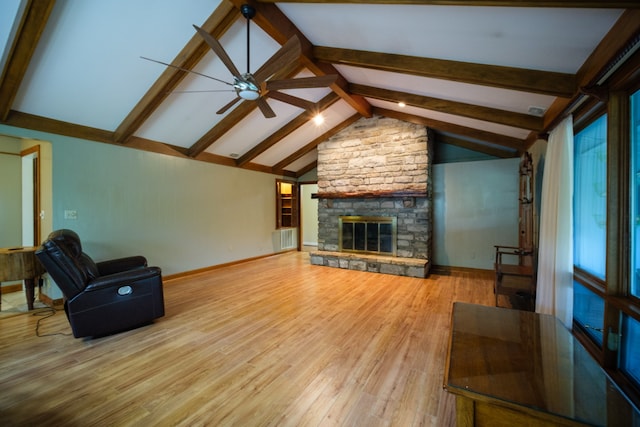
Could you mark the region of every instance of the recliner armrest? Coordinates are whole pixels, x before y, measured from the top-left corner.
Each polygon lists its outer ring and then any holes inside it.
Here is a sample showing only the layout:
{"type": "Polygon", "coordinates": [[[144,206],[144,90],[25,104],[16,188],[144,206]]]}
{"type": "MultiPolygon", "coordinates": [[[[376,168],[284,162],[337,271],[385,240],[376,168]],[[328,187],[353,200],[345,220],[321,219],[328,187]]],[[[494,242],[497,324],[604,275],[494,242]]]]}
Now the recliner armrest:
{"type": "Polygon", "coordinates": [[[146,267],[117,273],[96,278],[88,283],[85,289],[85,292],[94,291],[112,287],[118,287],[136,282],[142,280],[154,277],[161,277],[161,269],[158,267],[146,267]]]}
{"type": "Polygon", "coordinates": [[[132,256],[95,263],[101,276],[105,276],[129,270],[139,269],[147,267],[147,259],[143,256],[132,256]]]}

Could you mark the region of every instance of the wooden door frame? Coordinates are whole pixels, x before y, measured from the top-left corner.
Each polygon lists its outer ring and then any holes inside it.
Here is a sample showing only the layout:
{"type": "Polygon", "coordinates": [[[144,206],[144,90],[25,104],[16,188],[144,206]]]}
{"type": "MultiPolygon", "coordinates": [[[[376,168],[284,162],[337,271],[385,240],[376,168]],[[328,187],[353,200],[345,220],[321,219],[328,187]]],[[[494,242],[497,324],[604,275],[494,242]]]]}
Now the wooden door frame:
{"type": "MultiPolygon", "coordinates": [[[[34,237],[33,246],[38,246],[41,241],[41,223],[40,213],[41,209],[40,192],[40,166],[41,162],[40,145],[35,145],[20,152],[21,159],[35,153],[33,172],[33,219],[33,235],[34,237]]],[[[22,184],[22,176],[21,178],[21,186],[22,184]]]]}

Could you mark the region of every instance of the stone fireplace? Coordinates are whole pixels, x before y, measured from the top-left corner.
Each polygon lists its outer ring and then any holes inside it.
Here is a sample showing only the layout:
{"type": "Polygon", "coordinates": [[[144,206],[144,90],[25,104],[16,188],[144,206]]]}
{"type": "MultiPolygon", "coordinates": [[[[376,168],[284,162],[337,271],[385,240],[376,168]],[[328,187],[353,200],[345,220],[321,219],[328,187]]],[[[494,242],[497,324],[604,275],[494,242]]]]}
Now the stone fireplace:
{"type": "MultiPolygon", "coordinates": [[[[429,147],[432,143],[428,128],[397,120],[377,116],[362,119],[318,146],[318,251],[311,253],[311,264],[415,277],[424,277],[428,275],[432,241],[430,163],[429,147]],[[394,235],[390,250],[379,250],[380,242],[376,242],[376,249],[366,246],[368,223],[355,225],[353,217],[380,219],[393,222],[394,235]],[[345,217],[353,232],[356,227],[365,234],[356,242],[351,238],[349,247],[345,248],[345,217]]],[[[389,242],[383,239],[383,249],[387,249],[389,242]]],[[[382,226],[383,234],[387,233],[387,226],[382,226]]],[[[380,232],[379,225],[371,228],[380,232]]]]}

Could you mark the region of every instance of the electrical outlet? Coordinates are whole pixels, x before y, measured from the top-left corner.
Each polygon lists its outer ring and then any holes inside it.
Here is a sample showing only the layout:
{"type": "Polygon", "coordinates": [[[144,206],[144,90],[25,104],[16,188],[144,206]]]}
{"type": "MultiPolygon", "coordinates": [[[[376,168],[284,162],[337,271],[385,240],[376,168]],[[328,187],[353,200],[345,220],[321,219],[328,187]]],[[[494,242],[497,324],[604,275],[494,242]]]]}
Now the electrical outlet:
{"type": "Polygon", "coordinates": [[[77,220],[77,211],[75,210],[65,210],[64,213],[64,219],[75,220],[77,220]]]}

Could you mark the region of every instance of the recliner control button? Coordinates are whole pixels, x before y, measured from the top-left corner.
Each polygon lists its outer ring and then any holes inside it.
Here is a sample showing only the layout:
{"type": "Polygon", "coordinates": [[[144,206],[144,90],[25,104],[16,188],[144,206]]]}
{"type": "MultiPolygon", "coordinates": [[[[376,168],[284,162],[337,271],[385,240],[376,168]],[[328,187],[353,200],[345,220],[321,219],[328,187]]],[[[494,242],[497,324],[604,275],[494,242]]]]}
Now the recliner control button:
{"type": "Polygon", "coordinates": [[[132,292],[132,287],[127,285],[128,286],[123,286],[119,288],[118,289],[118,294],[122,296],[131,294],[132,292]]]}

